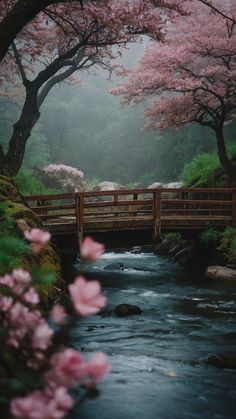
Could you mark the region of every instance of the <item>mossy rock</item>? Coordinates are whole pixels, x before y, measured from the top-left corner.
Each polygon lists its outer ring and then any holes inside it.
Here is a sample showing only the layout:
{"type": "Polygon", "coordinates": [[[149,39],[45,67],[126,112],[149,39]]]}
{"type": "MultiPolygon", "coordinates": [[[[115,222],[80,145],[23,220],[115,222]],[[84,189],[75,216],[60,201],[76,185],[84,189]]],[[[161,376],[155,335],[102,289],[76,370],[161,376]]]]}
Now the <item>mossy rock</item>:
{"type": "MultiPolygon", "coordinates": [[[[0,175],[0,202],[5,204],[5,210],[8,218],[12,220],[11,226],[9,227],[9,231],[2,231],[2,234],[7,235],[14,235],[24,239],[24,231],[37,227],[38,228],[42,227],[41,221],[37,216],[27,205],[24,199],[20,194],[13,180],[6,176],[0,175]]],[[[50,300],[55,299],[60,296],[60,290],[65,290],[65,281],[62,280],[60,259],[56,247],[51,242],[46,246],[44,247],[38,255],[32,255],[33,260],[27,256],[22,262],[22,267],[30,271],[32,263],[33,262],[41,268],[53,267],[55,274],[56,280],[54,285],[42,287],[42,299],[45,304],[50,300]]]]}

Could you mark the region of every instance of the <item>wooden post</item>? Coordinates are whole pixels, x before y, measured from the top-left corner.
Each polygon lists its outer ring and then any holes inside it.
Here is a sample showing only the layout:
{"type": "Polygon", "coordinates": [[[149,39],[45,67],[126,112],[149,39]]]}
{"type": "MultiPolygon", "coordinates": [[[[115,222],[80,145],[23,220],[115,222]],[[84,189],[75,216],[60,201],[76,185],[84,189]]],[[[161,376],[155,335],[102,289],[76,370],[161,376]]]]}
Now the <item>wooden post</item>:
{"type": "Polygon", "coordinates": [[[80,244],[79,231],[79,215],[80,217],[79,210],[79,200],[80,202],[79,196],[77,193],[75,196],[75,209],[76,223],[76,227],[77,243],[79,249],[80,244]]]}
{"type": "Polygon", "coordinates": [[[83,239],[83,224],[84,208],[84,196],[82,195],[80,195],[79,210],[79,237],[80,243],[83,239]]]}
{"type": "Polygon", "coordinates": [[[232,226],[235,227],[236,227],[236,189],[233,189],[232,194],[232,226]]]}
{"type": "Polygon", "coordinates": [[[78,246],[80,246],[80,244],[83,239],[83,211],[84,197],[81,195],[76,195],[75,199],[76,209],[76,224],[77,234],[78,246]]]}
{"type": "Polygon", "coordinates": [[[159,237],[161,233],[161,191],[162,190],[158,189],[153,193],[153,221],[154,225],[153,236],[154,241],[158,235],[159,237]]]}

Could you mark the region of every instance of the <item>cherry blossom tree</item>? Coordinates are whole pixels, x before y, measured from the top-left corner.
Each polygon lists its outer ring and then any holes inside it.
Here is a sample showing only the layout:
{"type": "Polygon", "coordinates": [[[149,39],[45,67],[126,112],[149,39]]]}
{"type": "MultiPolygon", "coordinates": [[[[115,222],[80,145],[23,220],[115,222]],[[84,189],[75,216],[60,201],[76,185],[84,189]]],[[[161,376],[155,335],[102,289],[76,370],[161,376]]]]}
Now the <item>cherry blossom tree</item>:
{"type": "MultiPolygon", "coordinates": [[[[71,0],[64,1],[66,0],[21,0],[17,1],[11,0],[0,0],[0,37],[1,41],[0,46],[0,61],[4,58],[11,44],[14,40],[20,31],[40,12],[44,10],[49,6],[56,3],[58,4],[68,2],[71,0]]],[[[78,7],[83,7],[83,0],[78,0],[78,7]]],[[[73,0],[74,4],[77,0],[73,0]]]]}
{"type": "Polygon", "coordinates": [[[27,141],[33,127],[40,117],[40,108],[47,95],[54,85],[72,76],[75,71],[89,68],[94,65],[98,65],[110,69],[110,60],[114,58],[112,46],[116,45],[121,46],[136,40],[140,34],[148,34],[156,39],[163,38],[162,30],[165,18],[156,4],[164,8],[169,18],[183,11],[179,0],[161,0],[157,1],[141,0],[128,1],[124,0],[120,2],[111,0],[101,2],[97,1],[85,2],[83,9],[78,9],[78,3],[53,5],[42,13],[37,15],[21,32],[19,37],[12,44],[8,54],[2,65],[0,77],[2,82],[6,87],[5,96],[18,96],[23,84],[25,95],[19,120],[15,123],[13,133],[6,156],[0,148],[0,163],[1,171],[6,171],[13,175],[17,173],[21,166],[27,141]],[[9,93],[9,84],[14,87],[9,93]]]}
{"type": "MultiPolygon", "coordinates": [[[[214,130],[216,138],[219,158],[225,172],[234,184],[236,183],[236,167],[227,154],[224,133],[224,126],[234,119],[236,114],[236,33],[234,25],[229,25],[227,18],[213,9],[205,7],[205,2],[198,3],[189,1],[188,3],[190,14],[169,25],[164,44],[154,43],[146,52],[140,63],[138,70],[132,72],[128,83],[115,90],[114,93],[123,95],[125,103],[141,101],[145,98],[153,98],[152,102],[146,110],[146,116],[150,118],[152,127],[163,130],[173,127],[177,128],[193,122],[206,126],[214,130]]],[[[225,16],[230,16],[234,21],[236,16],[233,1],[226,1],[220,9],[225,16]]],[[[211,5],[219,7],[219,1],[212,1],[211,5]]]]}

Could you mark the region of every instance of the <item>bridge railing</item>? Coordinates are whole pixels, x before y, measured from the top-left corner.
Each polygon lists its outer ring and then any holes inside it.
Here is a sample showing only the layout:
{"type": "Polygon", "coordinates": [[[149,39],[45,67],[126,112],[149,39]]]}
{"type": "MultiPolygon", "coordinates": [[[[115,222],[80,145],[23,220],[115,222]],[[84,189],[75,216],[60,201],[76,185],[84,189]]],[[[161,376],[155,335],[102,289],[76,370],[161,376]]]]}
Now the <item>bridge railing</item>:
{"type": "Polygon", "coordinates": [[[153,236],[156,237],[161,232],[161,228],[170,225],[174,227],[183,226],[196,228],[200,225],[210,225],[216,223],[224,225],[236,225],[236,190],[229,188],[172,188],[160,188],[156,189],[141,189],[106,191],[95,191],[60,194],[43,196],[38,195],[26,197],[26,200],[33,211],[37,213],[45,225],[60,223],[64,224],[71,223],[75,223],[77,232],[79,238],[83,236],[84,225],[88,231],[90,224],[95,222],[102,232],[102,226],[106,230],[108,223],[112,220],[120,220],[131,226],[136,222],[140,226],[151,225],[153,229],[153,236]]]}

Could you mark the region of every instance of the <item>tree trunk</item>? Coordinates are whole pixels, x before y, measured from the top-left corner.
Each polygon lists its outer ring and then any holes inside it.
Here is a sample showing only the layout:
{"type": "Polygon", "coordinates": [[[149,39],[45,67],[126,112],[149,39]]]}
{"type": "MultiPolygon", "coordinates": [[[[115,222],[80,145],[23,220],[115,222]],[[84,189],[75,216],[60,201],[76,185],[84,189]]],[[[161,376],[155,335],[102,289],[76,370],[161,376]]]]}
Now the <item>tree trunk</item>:
{"type": "Polygon", "coordinates": [[[217,128],[215,131],[216,135],[218,152],[219,159],[222,166],[225,172],[230,179],[232,184],[232,186],[236,186],[236,167],[229,158],[226,151],[225,142],[224,136],[222,128],[217,128]]]}
{"type": "Polygon", "coordinates": [[[17,174],[21,167],[23,160],[25,151],[26,143],[31,133],[33,127],[39,119],[40,115],[37,104],[37,90],[28,86],[25,101],[21,115],[18,121],[14,125],[13,133],[10,141],[8,151],[5,159],[11,175],[14,176],[17,174]]]}

